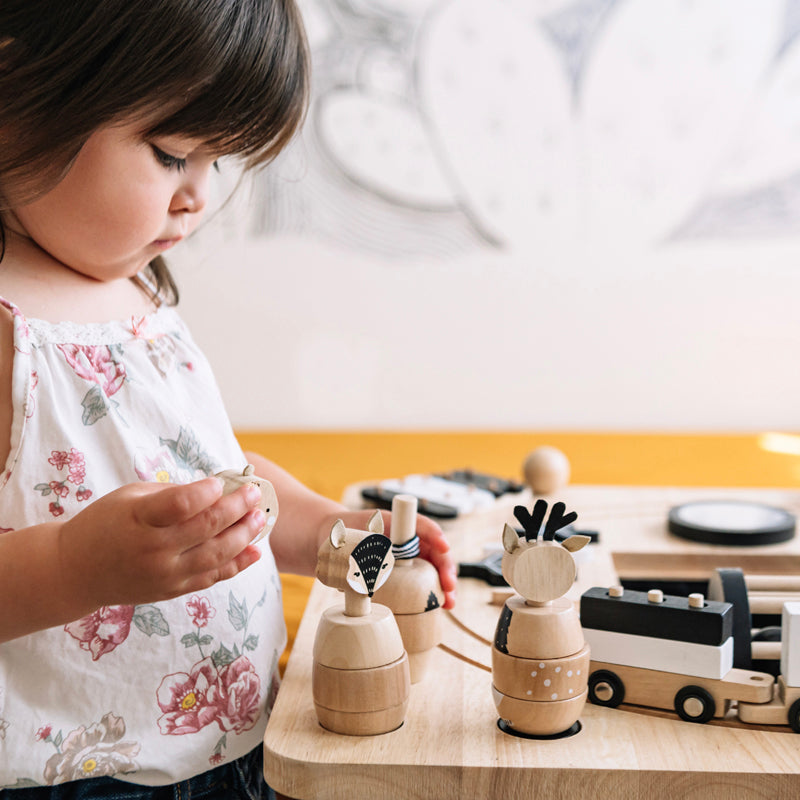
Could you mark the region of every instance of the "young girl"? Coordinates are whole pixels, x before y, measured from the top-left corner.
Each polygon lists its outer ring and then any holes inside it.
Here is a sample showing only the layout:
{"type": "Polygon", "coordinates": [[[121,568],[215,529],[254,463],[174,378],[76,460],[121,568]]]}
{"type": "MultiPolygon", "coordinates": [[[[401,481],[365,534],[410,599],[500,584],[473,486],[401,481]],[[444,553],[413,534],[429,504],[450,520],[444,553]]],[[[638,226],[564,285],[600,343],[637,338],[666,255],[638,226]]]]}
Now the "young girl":
{"type": "MultiPolygon", "coordinates": [[[[313,575],[318,546],[338,516],[350,527],[365,527],[366,515],[314,494],[272,463],[254,454],[244,455],[236,443],[207,363],[173,308],[178,296],[161,254],[194,230],[204,210],[209,176],[221,155],[239,155],[249,167],[268,162],[290,139],[305,112],[309,60],[294,0],[5,0],[0,6],[0,402],[0,594],[0,783],[2,800],[61,798],[269,797],[261,776],[260,743],[277,687],[276,668],[285,640],[277,569],[313,575]],[[245,488],[224,497],[214,473],[249,463],[275,486],[281,513],[266,545],[252,542],[266,522],[255,495],[245,488]]],[[[454,567],[439,527],[421,517],[418,532],[452,605],[454,567]]]]}

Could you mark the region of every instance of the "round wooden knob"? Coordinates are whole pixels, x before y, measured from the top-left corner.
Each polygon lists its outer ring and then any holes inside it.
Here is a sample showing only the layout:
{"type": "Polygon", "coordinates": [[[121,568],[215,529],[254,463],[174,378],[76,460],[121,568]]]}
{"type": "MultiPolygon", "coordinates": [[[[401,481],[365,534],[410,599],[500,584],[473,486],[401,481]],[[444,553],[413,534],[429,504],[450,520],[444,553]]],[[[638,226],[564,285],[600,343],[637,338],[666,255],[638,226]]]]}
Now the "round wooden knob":
{"type": "Polygon", "coordinates": [[[532,451],[526,458],[523,465],[523,472],[525,481],[535,495],[550,494],[562,488],[568,484],[570,475],[570,467],[568,459],[560,450],[550,446],[542,446],[532,451]]]}

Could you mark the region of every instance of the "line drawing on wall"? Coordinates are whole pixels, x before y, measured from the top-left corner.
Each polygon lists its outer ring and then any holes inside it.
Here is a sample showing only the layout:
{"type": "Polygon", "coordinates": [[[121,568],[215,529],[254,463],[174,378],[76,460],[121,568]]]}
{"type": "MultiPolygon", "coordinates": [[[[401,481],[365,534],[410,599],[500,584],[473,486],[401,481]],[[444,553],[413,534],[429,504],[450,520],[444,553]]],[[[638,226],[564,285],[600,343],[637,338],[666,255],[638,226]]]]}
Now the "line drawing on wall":
{"type": "Polygon", "coordinates": [[[689,247],[704,241],[797,239],[800,227],[800,0],[703,0],[337,0],[299,0],[308,30],[313,62],[312,99],[305,130],[288,151],[255,179],[250,235],[295,234],[390,260],[417,257],[449,258],[487,248],[528,253],[623,243],[635,248],[689,247]]]}

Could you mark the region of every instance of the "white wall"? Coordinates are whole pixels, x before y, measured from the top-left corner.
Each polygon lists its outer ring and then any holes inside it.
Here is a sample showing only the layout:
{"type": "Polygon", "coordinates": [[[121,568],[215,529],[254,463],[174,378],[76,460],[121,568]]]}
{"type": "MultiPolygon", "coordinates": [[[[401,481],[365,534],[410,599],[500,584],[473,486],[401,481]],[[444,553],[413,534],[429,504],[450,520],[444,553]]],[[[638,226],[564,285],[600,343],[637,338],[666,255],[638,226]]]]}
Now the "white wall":
{"type": "Polygon", "coordinates": [[[462,428],[724,430],[797,429],[800,272],[800,49],[795,2],[643,0],[526,1],[304,0],[316,68],[314,102],[302,140],[175,255],[185,316],[214,365],[235,426],[242,428],[462,428]]]}

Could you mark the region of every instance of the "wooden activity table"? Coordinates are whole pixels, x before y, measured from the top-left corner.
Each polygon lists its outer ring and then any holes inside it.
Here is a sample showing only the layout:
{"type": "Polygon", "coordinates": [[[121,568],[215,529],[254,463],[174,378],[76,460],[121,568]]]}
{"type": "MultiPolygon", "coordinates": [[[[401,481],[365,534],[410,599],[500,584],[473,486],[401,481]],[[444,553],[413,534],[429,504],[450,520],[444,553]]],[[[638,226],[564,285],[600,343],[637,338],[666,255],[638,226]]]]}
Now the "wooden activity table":
{"type": "MultiPolygon", "coordinates": [[[[312,647],[318,619],[325,607],[338,601],[337,592],[316,584],[298,631],[279,696],[265,736],[265,776],[272,787],[291,798],[364,800],[430,798],[620,798],[729,800],[733,798],[795,798],[800,796],[800,738],[787,727],[746,726],[731,716],[702,725],[680,721],[674,713],[627,706],[611,709],[587,704],[581,717],[582,731],[569,738],[541,741],[520,738],[500,731],[491,692],[490,643],[501,607],[491,604],[493,588],[478,579],[459,579],[457,607],[445,617],[445,638],[423,683],[413,685],[407,719],[400,729],[382,736],[361,738],[332,734],[319,726],[313,708],[311,688],[312,647]]],[[[707,579],[716,566],[736,566],[751,574],[800,574],[800,535],[785,543],[754,548],[734,548],[689,542],[668,534],[666,520],[668,508],[690,500],[728,498],[765,502],[800,514],[800,492],[788,490],[569,486],[557,496],[580,515],[575,527],[600,531],[600,543],[586,548],[571,595],[576,600],[589,585],[607,586],[622,579],[707,579]]],[[[457,561],[478,561],[485,543],[500,543],[503,523],[513,521],[513,504],[531,505],[530,495],[524,493],[500,500],[494,509],[447,522],[445,527],[457,561]]],[[[358,506],[358,487],[351,487],[344,499],[358,506]]]]}

